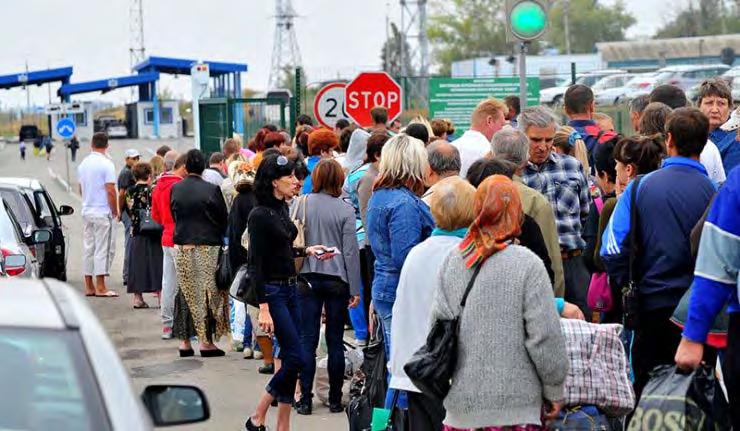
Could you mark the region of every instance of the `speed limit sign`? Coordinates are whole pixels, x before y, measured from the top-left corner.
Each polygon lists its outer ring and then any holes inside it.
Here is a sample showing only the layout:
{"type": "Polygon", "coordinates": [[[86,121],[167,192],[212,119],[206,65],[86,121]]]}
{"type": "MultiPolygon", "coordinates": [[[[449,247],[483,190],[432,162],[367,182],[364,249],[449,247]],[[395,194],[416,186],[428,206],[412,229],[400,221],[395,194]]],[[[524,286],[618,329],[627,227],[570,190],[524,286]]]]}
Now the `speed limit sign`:
{"type": "Polygon", "coordinates": [[[334,128],[338,119],[344,119],[351,121],[345,111],[345,83],[336,82],[327,85],[320,89],[316,96],[314,104],[314,117],[324,126],[330,128],[334,128]]]}

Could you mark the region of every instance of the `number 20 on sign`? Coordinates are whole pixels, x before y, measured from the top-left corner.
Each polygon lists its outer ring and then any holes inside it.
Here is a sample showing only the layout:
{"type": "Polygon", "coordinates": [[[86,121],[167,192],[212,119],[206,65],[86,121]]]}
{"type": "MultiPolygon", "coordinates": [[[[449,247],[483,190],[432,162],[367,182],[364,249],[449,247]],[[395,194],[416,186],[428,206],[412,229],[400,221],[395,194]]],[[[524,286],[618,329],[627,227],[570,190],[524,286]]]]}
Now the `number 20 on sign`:
{"type": "Polygon", "coordinates": [[[322,87],[317,94],[314,103],[314,115],[318,122],[324,126],[330,128],[334,128],[338,120],[343,119],[350,120],[345,110],[345,90],[346,84],[339,82],[335,82],[322,87]]]}

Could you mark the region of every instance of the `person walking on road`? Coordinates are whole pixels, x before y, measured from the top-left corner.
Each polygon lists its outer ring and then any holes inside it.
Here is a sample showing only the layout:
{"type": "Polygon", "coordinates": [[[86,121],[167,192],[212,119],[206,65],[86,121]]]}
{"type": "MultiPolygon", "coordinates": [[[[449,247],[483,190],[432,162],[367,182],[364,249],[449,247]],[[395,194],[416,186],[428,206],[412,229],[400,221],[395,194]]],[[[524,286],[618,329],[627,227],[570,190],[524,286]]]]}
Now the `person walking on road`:
{"type": "MultiPolygon", "coordinates": [[[[386,357],[390,357],[392,318],[392,312],[401,270],[407,255],[412,248],[430,236],[434,226],[434,221],[428,206],[419,197],[424,194],[426,178],[429,168],[428,156],[423,143],[419,140],[402,133],[391,138],[383,148],[380,162],[379,173],[374,185],[374,190],[368,204],[366,230],[375,258],[375,272],[372,287],[372,304],[381,321],[386,357]]],[[[386,409],[391,407],[394,390],[389,390],[386,396],[386,409]]],[[[405,409],[405,397],[402,393],[398,406],[405,409]]]]}
{"type": "Polygon", "coordinates": [[[638,399],[649,378],[649,372],[657,365],[672,364],[681,336],[680,328],[670,321],[676,307],[693,280],[694,260],[691,254],[690,235],[693,228],[703,215],[715,191],[715,187],[699,157],[707,141],[709,128],[708,118],[696,108],[679,108],[672,112],[666,123],[668,158],[663,161],[662,168],[642,177],[636,190],[635,217],[631,216],[632,210],[631,194],[636,182],[630,182],[618,203],[603,235],[600,253],[610,279],[620,286],[626,286],[633,280],[636,285],[638,302],[632,301],[625,304],[630,309],[635,310],[634,337],[631,347],[631,361],[635,377],[634,386],[638,399]],[[631,281],[628,270],[630,259],[634,259],[635,273],[640,275],[631,281]],[[637,235],[637,250],[632,250],[629,244],[631,235],[637,235]],[[638,224],[632,226],[633,217],[638,224]]]}
{"type": "Polygon", "coordinates": [[[316,353],[319,343],[319,336],[322,319],[322,309],[325,313],[326,327],[325,335],[328,350],[329,400],[329,410],[333,413],[345,411],[342,402],[342,390],[345,368],[343,337],[346,308],[354,309],[359,305],[362,286],[358,245],[356,234],[354,209],[341,198],[344,173],[340,163],[331,159],[323,159],[316,165],[312,174],[312,193],[298,198],[291,208],[293,218],[302,217],[301,211],[305,211],[305,243],[321,244],[338,249],[338,255],[329,260],[306,259],[300,271],[311,287],[298,292],[298,301],[302,316],[300,339],[305,362],[300,374],[301,399],[296,403],[297,413],[305,415],[312,413],[313,386],[316,367],[316,353]]]}
{"type": "MultiPolygon", "coordinates": [[[[174,237],[175,224],[170,207],[170,201],[172,187],[188,175],[185,167],[187,155],[179,155],[176,151],[172,150],[165,155],[165,167],[169,169],[160,178],[152,193],[152,218],[163,227],[161,242],[163,258],[162,263],[162,276],[161,305],[162,339],[174,339],[173,330],[175,315],[175,301],[178,291],[175,261],[176,251],[174,247],[174,237]]],[[[183,313],[179,316],[183,319],[189,317],[189,313],[183,313]]]]}
{"type": "Polygon", "coordinates": [[[277,431],[286,431],[290,429],[290,417],[298,376],[303,364],[303,356],[300,343],[301,316],[298,308],[296,268],[294,258],[316,256],[317,251],[322,253],[318,260],[332,257],[327,248],[321,245],[297,248],[292,245],[299,232],[289,217],[287,201],[296,196],[298,183],[295,173],[296,165],[285,156],[269,154],[264,157],[257,171],[255,179],[255,190],[258,206],[253,209],[248,221],[249,241],[249,269],[251,288],[255,291],[259,305],[258,323],[262,331],[276,336],[280,344],[282,365],[269,382],[252,415],[246,420],[245,427],[247,431],[266,431],[265,422],[268,409],[274,400],[278,403],[277,431]]]}
{"type": "Polygon", "coordinates": [[[143,298],[143,293],[154,293],[158,295],[162,288],[163,262],[163,254],[161,246],[161,231],[150,232],[142,229],[142,216],[151,211],[152,203],[152,182],[153,176],[151,164],[146,162],[138,162],[132,169],[136,182],[134,186],[128,188],[126,196],[127,208],[132,223],[129,260],[130,268],[127,292],[134,295],[134,309],[150,308],[143,298]]]}
{"type": "Polygon", "coordinates": [[[77,135],[74,135],[71,140],[70,140],[68,145],[70,150],[71,161],[74,163],[76,160],[77,151],[79,150],[80,146],[79,139],[78,141],[77,135]]]}
{"type": "Polygon", "coordinates": [[[134,149],[128,149],[125,153],[125,164],[119,174],[117,182],[118,190],[118,195],[119,221],[123,223],[125,229],[124,250],[123,277],[123,283],[125,287],[128,283],[129,257],[131,230],[131,219],[127,210],[126,195],[127,190],[135,184],[135,180],[131,169],[140,159],[140,154],[138,150],[134,149]]]}
{"type": "Polygon", "coordinates": [[[519,233],[523,214],[516,185],[505,176],[495,175],[483,181],[476,191],[474,207],[475,218],[463,240],[446,256],[439,268],[439,280],[430,318],[450,320],[459,316],[458,355],[451,387],[444,400],[445,413],[444,431],[455,431],[493,428],[539,430],[544,420],[553,419],[562,407],[564,396],[564,384],[569,364],[564,339],[553,303],[554,298],[550,282],[542,261],[532,252],[512,242],[519,233]],[[472,284],[464,309],[460,305],[465,291],[472,279],[472,284]]]}
{"type": "Polygon", "coordinates": [[[523,183],[543,194],[549,201],[555,216],[559,239],[565,284],[565,292],[564,299],[579,306],[586,317],[591,315],[586,302],[587,290],[591,276],[584,263],[583,253],[586,243],[582,237],[583,228],[589,213],[591,201],[587,179],[582,165],[576,158],[556,153],[553,148],[557,125],[552,111],[542,106],[535,106],[523,110],[519,117],[519,126],[528,138],[530,143],[529,162],[523,171],[523,183]]]}
{"type": "Polygon", "coordinates": [[[225,352],[214,344],[221,336],[229,334],[230,329],[228,292],[217,289],[215,277],[220,250],[226,235],[227,219],[227,209],[219,187],[204,180],[201,176],[205,168],[205,158],[201,150],[193,149],[186,153],[186,168],[188,175],[183,180],[172,186],[170,204],[175,227],[173,239],[176,249],[175,263],[179,289],[175,307],[175,334],[182,340],[179,353],[181,357],[193,356],[194,352],[190,344],[190,337],[196,334],[200,343],[200,356],[205,357],[225,356],[225,352]],[[177,311],[187,309],[192,318],[180,318],[177,311]],[[195,328],[186,327],[191,323],[195,328]]]}
{"type": "Polygon", "coordinates": [[[491,144],[494,134],[500,130],[505,124],[505,114],[510,110],[504,103],[497,99],[491,98],[479,103],[471,115],[471,127],[459,138],[451,143],[459,150],[461,161],[460,177],[466,177],[468,168],[476,161],[481,158],[486,156],[491,150],[491,144]]]}
{"type": "Polygon", "coordinates": [[[114,220],[118,218],[118,204],[116,200],[115,179],[115,169],[113,164],[106,154],[108,146],[108,138],[105,133],[99,132],[93,135],[91,142],[91,153],[81,163],[78,167],[78,176],[83,203],[82,207],[83,227],[83,271],[85,282],[85,296],[110,297],[117,297],[117,293],[107,289],[104,278],[110,275],[110,268],[114,252],[114,220]]]}

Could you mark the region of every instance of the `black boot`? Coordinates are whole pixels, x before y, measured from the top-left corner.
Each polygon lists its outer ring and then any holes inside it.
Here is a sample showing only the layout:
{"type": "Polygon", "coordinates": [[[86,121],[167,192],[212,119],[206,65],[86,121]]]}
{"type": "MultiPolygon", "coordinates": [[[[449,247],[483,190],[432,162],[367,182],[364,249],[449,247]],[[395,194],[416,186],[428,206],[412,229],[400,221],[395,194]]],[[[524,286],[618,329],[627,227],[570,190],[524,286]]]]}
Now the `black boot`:
{"type": "Polygon", "coordinates": [[[335,402],[330,402],[329,409],[331,413],[339,413],[344,411],[345,410],[345,406],[343,406],[341,402],[333,403],[335,402]]]}
{"type": "Polygon", "coordinates": [[[302,395],[299,401],[296,402],[295,405],[296,412],[301,415],[312,415],[312,393],[306,396],[302,395]]]}

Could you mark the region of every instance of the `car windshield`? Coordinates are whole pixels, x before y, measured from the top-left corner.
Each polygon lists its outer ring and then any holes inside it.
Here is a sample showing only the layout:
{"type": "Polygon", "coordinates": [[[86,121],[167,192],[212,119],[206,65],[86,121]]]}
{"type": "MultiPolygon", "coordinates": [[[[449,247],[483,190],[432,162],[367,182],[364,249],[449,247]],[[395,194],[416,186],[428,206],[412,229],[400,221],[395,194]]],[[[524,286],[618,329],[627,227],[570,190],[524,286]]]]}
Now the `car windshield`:
{"type": "Polygon", "coordinates": [[[34,214],[25,199],[23,194],[10,190],[4,189],[0,189],[0,196],[8,205],[13,212],[21,225],[25,235],[29,235],[33,229],[35,224],[34,214]]]}
{"type": "Polygon", "coordinates": [[[78,334],[73,331],[15,328],[0,328],[0,379],[5,389],[11,389],[0,404],[0,430],[40,430],[44,429],[92,431],[97,430],[110,430],[110,425],[104,412],[100,395],[78,334]]]}
{"type": "Polygon", "coordinates": [[[592,74],[588,75],[584,75],[576,79],[576,84],[580,84],[585,85],[591,87],[598,81],[605,77],[607,75],[599,74],[592,74]]]}

